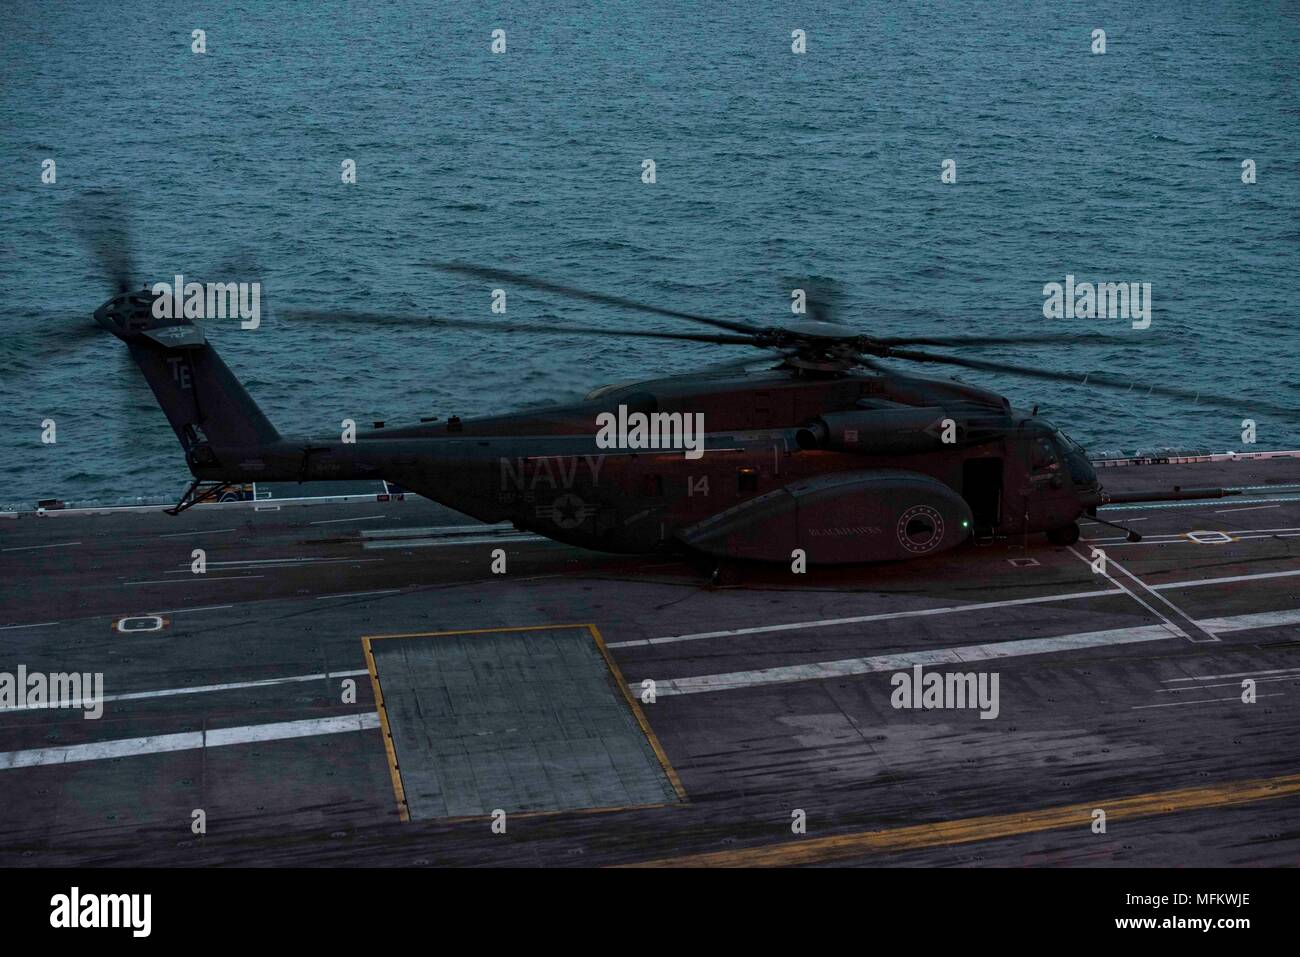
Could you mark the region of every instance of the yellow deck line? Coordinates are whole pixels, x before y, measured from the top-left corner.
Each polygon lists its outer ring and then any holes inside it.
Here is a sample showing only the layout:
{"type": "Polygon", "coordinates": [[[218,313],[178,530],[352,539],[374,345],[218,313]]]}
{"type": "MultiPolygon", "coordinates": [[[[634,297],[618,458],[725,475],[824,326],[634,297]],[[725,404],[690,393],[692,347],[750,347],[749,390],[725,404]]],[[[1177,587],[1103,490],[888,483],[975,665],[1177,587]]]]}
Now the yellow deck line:
{"type": "Polygon", "coordinates": [[[684,801],[688,798],[677,773],[669,760],[656,735],[645,716],[636,697],[629,688],[618,666],[609,651],[597,627],[593,623],[586,626],[590,631],[598,648],[642,731],[648,740],[680,801],[684,801]]]}
{"type": "Polygon", "coordinates": [[[404,822],[409,821],[409,809],[405,798],[404,789],[396,756],[377,670],[371,647],[370,637],[363,637],[362,642],[368,669],[370,676],[391,778],[393,788],[398,807],[399,819],[404,822]]]}
{"type": "Polygon", "coordinates": [[[792,838],[782,844],[689,855],[622,866],[636,867],[757,867],[819,864],[855,858],[868,854],[976,842],[1070,827],[1090,828],[1094,809],[1104,809],[1108,823],[1162,814],[1232,806],[1300,794],[1300,773],[1203,787],[1147,793],[1117,799],[1016,813],[954,820],[879,831],[860,832],[813,839],[792,838]]]}
{"type": "Polygon", "coordinates": [[[453,630],[426,632],[404,633],[395,633],[363,636],[363,640],[373,640],[393,638],[429,637],[495,633],[546,630],[570,628],[589,628],[593,626],[583,623],[564,623],[566,624],[486,628],[463,630],[453,630]]]}
{"type": "MultiPolygon", "coordinates": [[[[622,693],[640,728],[647,738],[679,800],[687,801],[687,795],[678,776],[608,649],[597,627],[590,623],[569,623],[563,624],[386,634],[361,636],[373,688],[400,818],[403,822],[410,820],[406,799],[371,646],[373,640],[400,638],[444,637],[464,635],[583,628],[589,631],[616,685],[622,693]]],[[[523,818],[578,813],[603,813],[625,810],[643,810],[677,805],[657,803],[653,804],[524,812],[515,813],[512,817],[523,818]]],[[[450,823],[482,819],[487,816],[460,816],[437,820],[450,823]]]]}

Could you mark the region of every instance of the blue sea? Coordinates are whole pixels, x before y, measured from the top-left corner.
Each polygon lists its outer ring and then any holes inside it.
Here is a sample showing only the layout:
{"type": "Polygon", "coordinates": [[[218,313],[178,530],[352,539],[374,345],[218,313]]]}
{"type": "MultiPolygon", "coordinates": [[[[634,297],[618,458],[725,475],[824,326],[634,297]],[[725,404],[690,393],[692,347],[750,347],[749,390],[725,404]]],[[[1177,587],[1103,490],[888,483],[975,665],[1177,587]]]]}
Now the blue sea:
{"type": "MultiPolygon", "coordinates": [[[[189,479],[177,443],[121,344],[107,335],[67,342],[111,291],[78,239],[68,211],[79,193],[101,187],[127,195],[140,283],[209,276],[254,262],[265,300],[259,329],[210,321],[207,333],[282,433],[334,433],[342,421],[487,414],[576,396],[601,383],[678,373],[745,354],[735,347],[589,337],[361,326],[277,318],[277,308],[374,310],[492,321],[489,284],[431,271],[426,262],[453,260],[518,270],[678,309],[767,324],[791,319],[789,289],[810,276],[840,284],[839,321],[874,335],[1100,333],[1125,337],[1117,346],[980,347],[966,354],[1063,370],[1104,371],[1233,396],[1229,409],[967,371],[962,376],[1039,409],[1090,449],[1242,449],[1242,419],[1257,420],[1257,449],[1300,448],[1300,417],[1256,412],[1253,401],[1300,406],[1300,5],[1286,2],[762,2],[276,3],[64,2],[5,0],[0,18],[0,503],[29,505],[39,497],[103,502],[174,497],[189,479]],[[1043,285],[1075,281],[1151,283],[1152,328],[1134,331],[1125,319],[1045,319],[1043,285]],[[43,420],[57,422],[57,443],[41,443],[43,420]],[[345,159],[356,160],[356,184],[340,181],[345,159]],[[792,30],[806,31],[806,53],[792,53],[792,30]],[[1093,30],[1105,30],[1106,53],[1091,53],[1093,30]],[[956,161],[956,183],[940,182],[944,160],[956,161]],[[493,30],[505,30],[506,53],[491,52],[493,30]],[[655,160],[656,183],[642,183],[643,160],[655,160]],[[55,160],[56,183],[41,182],[44,160],[55,160]],[[1241,182],[1245,159],[1254,160],[1257,182],[1241,182]],[[206,53],[191,52],[196,29],[205,31],[206,53]]],[[[673,320],[509,289],[508,320],[694,330],[673,320]]]]}

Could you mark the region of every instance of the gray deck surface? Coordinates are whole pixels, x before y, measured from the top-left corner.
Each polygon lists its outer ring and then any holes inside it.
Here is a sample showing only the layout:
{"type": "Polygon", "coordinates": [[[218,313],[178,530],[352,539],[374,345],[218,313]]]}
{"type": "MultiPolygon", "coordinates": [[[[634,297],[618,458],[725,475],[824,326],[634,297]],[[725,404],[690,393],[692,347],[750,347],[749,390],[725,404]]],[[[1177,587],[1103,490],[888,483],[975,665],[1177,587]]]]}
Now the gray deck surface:
{"type": "MultiPolygon", "coordinates": [[[[480,526],[425,502],[198,507],[176,518],[155,514],[0,518],[0,669],[102,671],[108,700],[99,721],[69,710],[0,710],[0,866],[75,864],[556,865],[633,863],[719,853],[728,862],[894,864],[1269,865],[1300,864],[1300,459],[1103,470],[1109,488],[1239,485],[1249,494],[1204,503],[1110,509],[1102,516],[1143,531],[1142,544],[1092,523],[1075,549],[1014,540],[895,565],[819,570],[749,567],[711,587],[705,566],[676,559],[603,556],[480,526]],[[643,710],[687,798],[635,809],[513,817],[505,835],[492,833],[488,817],[400,821],[361,635],[595,623],[629,686],[653,679],[660,693],[643,710]],[[890,705],[891,677],[918,656],[940,668],[1000,675],[1000,716],[989,721],[970,710],[897,710],[890,705]],[[167,620],[161,631],[117,633],[115,620],[153,612],[167,620]],[[1114,811],[1105,835],[1065,810],[1077,805],[1114,811]],[[1087,558],[1099,546],[1110,556],[1109,577],[1094,575],[1087,558]],[[491,550],[508,550],[509,574],[491,574],[491,550]],[[188,572],[195,547],[207,549],[207,575],[188,572]],[[1240,701],[1244,678],[1257,681],[1257,703],[1240,701]],[[794,811],[807,813],[807,834],[791,833],[794,811]],[[196,808],[207,814],[207,834],[191,833],[196,808]],[[1195,531],[1222,531],[1219,543],[1194,540],[1195,531]],[[1035,830],[1031,814],[1065,815],[1035,830]],[[1254,786],[1272,797],[1240,800],[1254,786]]],[[[616,734],[631,717],[625,703],[590,687],[561,724],[616,734]]],[[[464,805],[546,803],[536,763],[521,781],[511,756],[509,772],[464,805]]],[[[558,702],[529,700],[523,668],[501,692],[539,728],[558,702]]],[[[485,762],[502,747],[461,737],[454,746],[485,762]]],[[[385,682],[400,680],[390,661],[379,662],[385,682]]]]}
{"type": "Polygon", "coordinates": [[[678,800],[670,781],[586,627],[566,628],[380,639],[372,645],[406,800],[412,820],[492,814],[638,806],[678,800]]]}

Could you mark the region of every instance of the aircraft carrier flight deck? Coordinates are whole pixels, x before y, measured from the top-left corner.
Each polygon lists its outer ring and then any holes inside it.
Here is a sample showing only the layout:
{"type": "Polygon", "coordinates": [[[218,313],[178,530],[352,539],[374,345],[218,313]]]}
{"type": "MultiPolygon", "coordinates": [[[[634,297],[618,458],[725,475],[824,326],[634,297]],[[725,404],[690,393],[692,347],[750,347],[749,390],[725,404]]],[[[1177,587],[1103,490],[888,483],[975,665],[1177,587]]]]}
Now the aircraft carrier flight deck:
{"type": "Polygon", "coordinates": [[[1294,865],[1300,862],[1300,459],[1244,457],[1238,460],[1101,469],[1108,490],[1225,485],[1241,493],[1221,499],[1104,508],[1100,517],[1142,533],[1142,542],[1092,521],[1074,546],[1006,539],[904,563],[810,569],[599,555],[504,527],[484,527],[421,499],[321,502],[278,500],[198,506],[174,518],[157,511],[11,513],[0,521],[1,645],[7,668],[103,675],[103,714],[11,704],[0,711],[0,860],[4,866],[257,864],[468,865],[1294,865]],[[896,707],[895,678],[932,669],[998,676],[997,710],[896,707]]]}

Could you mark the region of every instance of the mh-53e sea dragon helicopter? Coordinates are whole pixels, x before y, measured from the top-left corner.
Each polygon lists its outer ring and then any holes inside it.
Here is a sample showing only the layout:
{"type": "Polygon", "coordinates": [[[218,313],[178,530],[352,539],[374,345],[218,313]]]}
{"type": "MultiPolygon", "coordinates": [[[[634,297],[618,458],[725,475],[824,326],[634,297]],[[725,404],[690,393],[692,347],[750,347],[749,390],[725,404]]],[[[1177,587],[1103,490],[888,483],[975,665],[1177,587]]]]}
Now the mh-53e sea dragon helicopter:
{"type": "MultiPolygon", "coordinates": [[[[776,364],[757,372],[746,369],[754,360],[697,373],[598,388],[580,403],[463,421],[459,419],[359,432],[353,438],[281,436],[191,320],[156,318],[152,291],[121,291],[95,310],[94,320],[126,343],[183,446],[194,481],[172,513],[213,497],[231,484],[381,478],[487,523],[503,522],[575,546],[624,554],[687,549],[719,558],[789,562],[799,549],[810,563],[855,563],[931,556],[974,538],[1044,533],[1055,544],[1072,544],[1080,536],[1077,520],[1105,503],[1219,497],[1223,489],[1190,489],[1122,496],[1106,494],[1082,448],[1034,411],[1014,410],[1006,398],[969,384],[903,375],[879,365],[882,357],[1132,390],[1136,383],[1106,375],[1075,375],[924,351],[915,347],[1108,341],[1098,337],[870,337],[820,318],[784,326],[762,326],[680,312],[496,269],[445,264],[439,268],[509,287],[518,286],[694,322],[710,332],[678,332],[504,324],[485,327],[531,333],[571,332],[752,346],[776,352],[776,364]],[[701,416],[704,434],[695,447],[646,447],[645,435],[684,435],[701,416]],[[611,436],[615,422],[645,433],[611,436]]],[[[281,315],[337,321],[416,322],[435,328],[485,328],[482,323],[372,314],[295,310],[281,315]]],[[[1142,394],[1231,405],[1230,401],[1174,387],[1139,384],[1142,394]]],[[[107,257],[120,290],[128,289],[123,257],[107,257]]]]}

